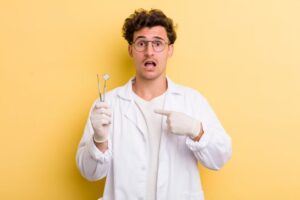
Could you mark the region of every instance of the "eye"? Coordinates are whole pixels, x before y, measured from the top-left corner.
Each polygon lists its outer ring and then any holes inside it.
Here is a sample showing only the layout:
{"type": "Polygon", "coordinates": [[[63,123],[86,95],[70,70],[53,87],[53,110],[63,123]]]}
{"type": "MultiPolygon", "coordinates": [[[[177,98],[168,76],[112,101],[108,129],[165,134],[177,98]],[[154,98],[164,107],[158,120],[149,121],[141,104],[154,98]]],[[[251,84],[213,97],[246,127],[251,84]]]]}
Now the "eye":
{"type": "Polygon", "coordinates": [[[153,45],[157,47],[159,47],[163,46],[163,42],[159,40],[155,40],[154,42],[153,40],[153,45]]]}
{"type": "Polygon", "coordinates": [[[146,41],[142,40],[138,41],[137,40],[136,44],[138,47],[142,47],[146,46],[146,41]]]}

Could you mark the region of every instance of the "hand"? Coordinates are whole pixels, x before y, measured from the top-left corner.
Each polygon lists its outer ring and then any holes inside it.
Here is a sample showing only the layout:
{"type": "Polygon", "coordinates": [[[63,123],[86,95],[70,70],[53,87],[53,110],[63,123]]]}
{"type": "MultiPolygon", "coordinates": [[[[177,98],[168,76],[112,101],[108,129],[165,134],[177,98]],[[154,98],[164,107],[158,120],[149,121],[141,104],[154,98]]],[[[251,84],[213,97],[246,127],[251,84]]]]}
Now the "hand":
{"type": "Polygon", "coordinates": [[[102,143],[108,140],[109,127],[111,123],[111,111],[108,104],[105,102],[97,102],[91,114],[90,118],[94,132],[94,141],[97,143],[102,143]]]}
{"type": "Polygon", "coordinates": [[[154,111],[155,113],[167,116],[167,121],[168,129],[174,134],[181,135],[185,135],[189,136],[193,138],[197,137],[200,133],[200,130],[202,133],[202,127],[201,122],[183,113],[176,112],[172,111],[169,111],[158,109],[154,111]]]}

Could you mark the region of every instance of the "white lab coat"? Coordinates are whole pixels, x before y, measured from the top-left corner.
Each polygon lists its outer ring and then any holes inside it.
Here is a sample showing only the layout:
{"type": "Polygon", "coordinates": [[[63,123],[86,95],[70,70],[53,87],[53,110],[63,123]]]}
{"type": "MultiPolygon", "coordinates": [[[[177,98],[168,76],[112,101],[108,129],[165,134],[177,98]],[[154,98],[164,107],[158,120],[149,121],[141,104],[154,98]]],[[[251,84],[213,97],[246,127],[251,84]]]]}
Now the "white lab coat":
{"type": "MultiPolygon", "coordinates": [[[[204,97],[193,89],[178,85],[168,79],[168,89],[166,93],[166,97],[164,109],[173,111],[182,112],[201,121],[203,126],[204,133],[199,142],[196,142],[185,136],[180,136],[169,133],[167,129],[166,120],[163,120],[163,129],[159,153],[157,183],[157,200],[204,200],[204,195],[202,189],[199,171],[197,165],[197,160],[209,169],[218,170],[231,158],[231,139],[226,133],[204,97]]],[[[103,200],[140,200],[145,199],[147,178],[147,168],[148,164],[147,153],[148,147],[146,127],[141,114],[133,100],[132,79],[125,85],[115,89],[107,93],[106,100],[110,104],[113,113],[107,152],[103,153],[97,149],[92,140],[93,130],[89,117],[81,140],[77,152],[77,165],[82,175],[89,180],[94,181],[106,177],[106,182],[103,196],[103,200]]],[[[91,109],[95,106],[95,102],[91,109]]]]}

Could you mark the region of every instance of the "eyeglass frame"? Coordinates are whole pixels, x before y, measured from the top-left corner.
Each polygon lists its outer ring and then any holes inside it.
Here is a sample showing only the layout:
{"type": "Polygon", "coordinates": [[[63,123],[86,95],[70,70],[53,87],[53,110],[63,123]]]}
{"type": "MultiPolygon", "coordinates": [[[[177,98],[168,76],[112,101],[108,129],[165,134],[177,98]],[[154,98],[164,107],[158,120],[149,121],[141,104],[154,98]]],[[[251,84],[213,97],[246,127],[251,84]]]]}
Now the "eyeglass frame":
{"type": "Polygon", "coordinates": [[[166,47],[167,44],[167,46],[171,45],[171,43],[166,41],[163,39],[159,38],[152,40],[146,40],[145,38],[139,37],[137,38],[136,39],[136,40],[130,43],[132,44],[129,45],[132,45],[134,49],[138,52],[145,52],[148,47],[149,44],[147,43],[151,42],[152,47],[154,51],[158,53],[164,51],[166,47]],[[136,49],[136,48],[134,44],[139,40],[144,40],[142,41],[146,42],[146,46],[144,50],[140,51],[136,49]],[[163,49],[159,51],[156,51],[154,46],[153,43],[154,41],[158,41],[163,42],[164,46],[165,45],[163,49]]]}

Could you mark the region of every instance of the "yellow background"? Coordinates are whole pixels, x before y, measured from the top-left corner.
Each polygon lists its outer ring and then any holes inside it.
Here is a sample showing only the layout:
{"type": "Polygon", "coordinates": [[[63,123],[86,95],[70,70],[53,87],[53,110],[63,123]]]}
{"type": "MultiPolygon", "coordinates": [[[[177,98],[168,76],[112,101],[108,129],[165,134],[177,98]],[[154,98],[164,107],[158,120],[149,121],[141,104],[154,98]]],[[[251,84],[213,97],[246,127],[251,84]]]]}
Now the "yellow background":
{"type": "Polygon", "coordinates": [[[300,1],[296,0],[167,0],[144,1],[138,0],[123,1],[79,0],[72,1],[60,0],[43,1],[33,0],[0,0],[0,7],[0,133],[0,199],[50,199],[95,199],[102,194],[104,181],[94,183],[84,180],[80,175],[75,164],[75,154],[91,104],[97,96],[96,74],[107,72],[112,76],[107,86],[111,89],[125,83],[134,73],[131,61],[127,54],[127,44],[121,36],[121,29],[124,19],[137,8],[160,8],[177,23],[178,38],[173,57],[168,64],[168,74],[176,82],[195,88],[203,93],[209,101],[233,140],[233,158],[221,171],[215,172],[200,167],[205,193],[207,200],[268,200],[289,200],[300,199],[300,147],[300,55],[300,1]]]}

